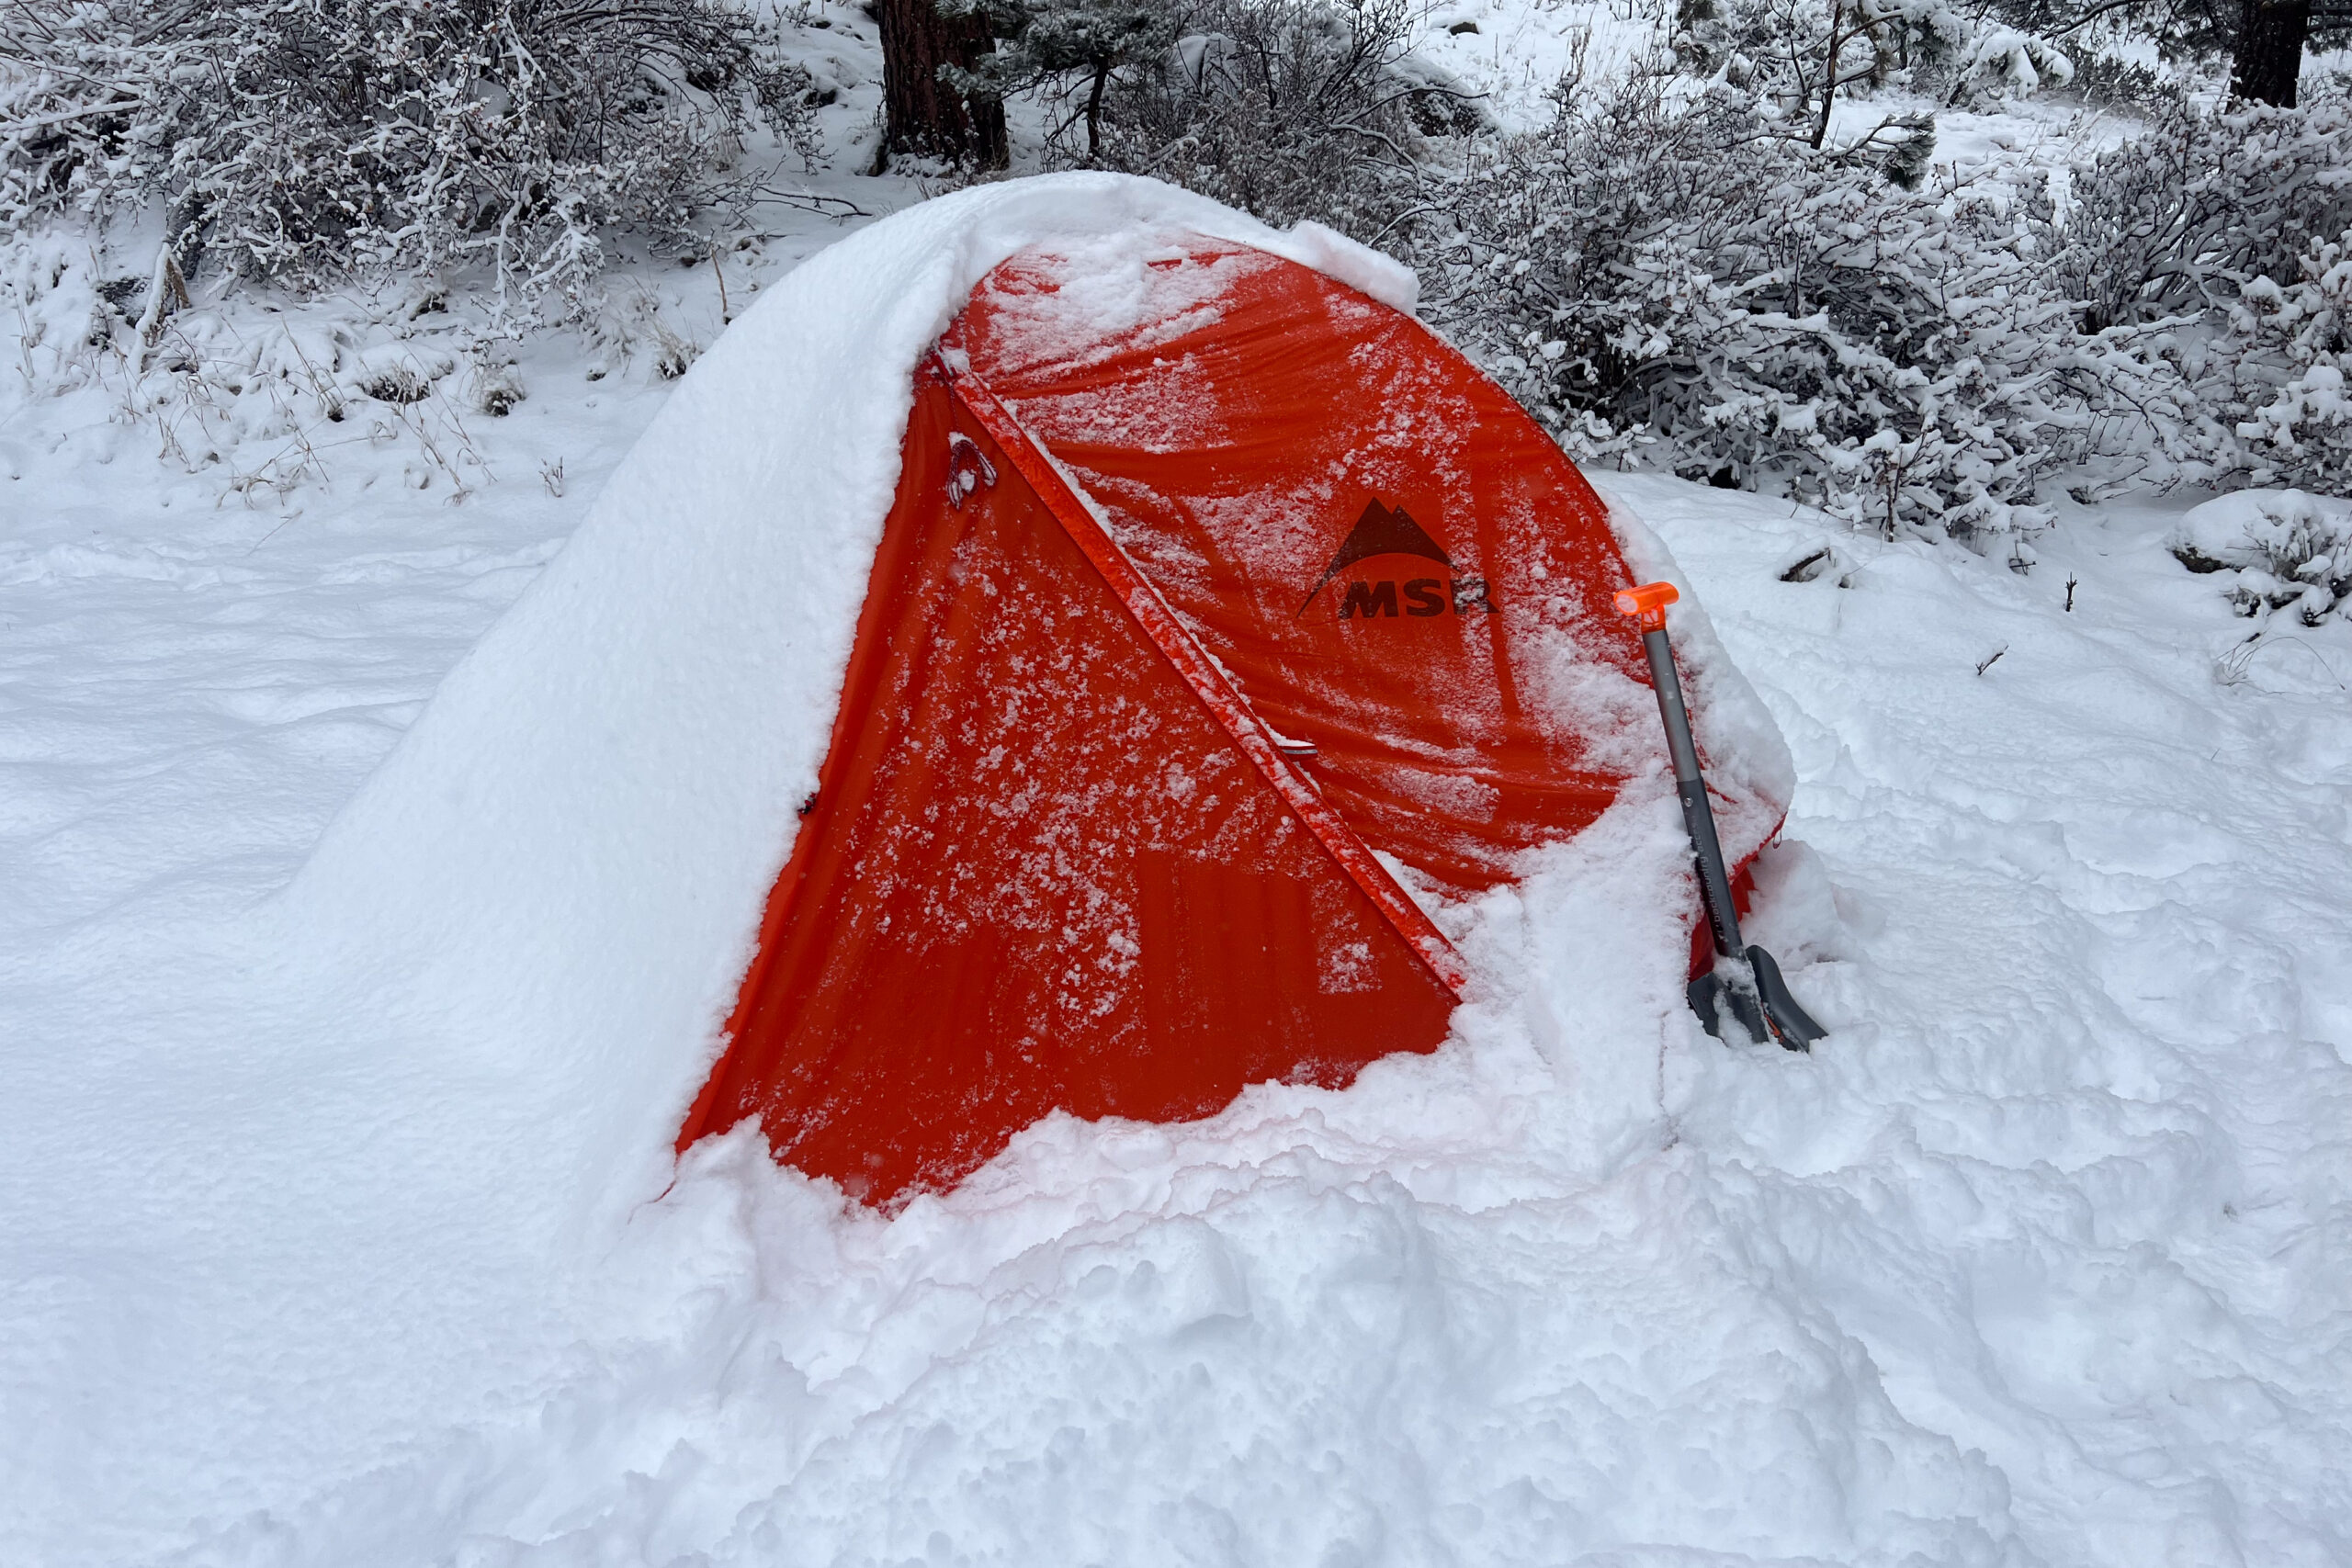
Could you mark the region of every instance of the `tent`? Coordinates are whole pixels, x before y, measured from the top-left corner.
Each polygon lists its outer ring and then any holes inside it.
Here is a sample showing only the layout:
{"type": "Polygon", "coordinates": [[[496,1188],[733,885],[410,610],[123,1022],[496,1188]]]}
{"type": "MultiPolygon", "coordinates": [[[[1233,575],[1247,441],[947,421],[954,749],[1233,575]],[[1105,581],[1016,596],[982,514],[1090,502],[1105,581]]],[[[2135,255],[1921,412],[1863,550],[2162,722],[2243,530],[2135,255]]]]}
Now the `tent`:
{"type": "MultiPolygon", "coordinates": [[[[879,533],[818,786],[805,796],[717,1063],[678,1134],[678,1147],[758,1116],[777,1158],[875,1201],[956,1181],[1049,1111],[1169,1122],[1212,1113],[1267,1078],[1340,1085],[1380,1055],[1436,1048],[1470,977],[1426,909],[1511,881],[1524,856],[1592,825],[1659,750],[1639,652],[1610,599],[1635,578],[1595,491],[1511,398],[1408,314],[1296,259],[1174,226],[1028,244],[987,273],[916,367],[894,502],[879,533]]],[[[1780,803],[1732,802],[1751,856],[1780,803]]]]}
{"type": "MultiPolygon", "coordinates": [[[[1639,521],[1604,505],[1507,399],[1416,322],[1410,272],[1312,224],[1283,231],[1158,182],[1090,173],[990,183],[925,202],[844,235],[764,288],[693,366],[550,561],[454,669],[272,908],[274,962],[307,971],[295,991],[390,1040],[381,1070],[534,1106],[535,1170],[566,1172],[577,1224],[618,1224],[677,1177],[680,1145],[752,1117],[785,1161],[873,1200],[953,1182],[1036,1115],[1194,1116],[1269,1077],[1335,1084],[1380,1054],[1434,1046],[1457,997],[1518,1006],[1484,911],[1542,890],[1566,863],[1619,865],[1609,904],[1696,920],[1652,694],[1607,589],[1679,574],[1639,521]]],[[[1727,850],[1740,860],[1769,840],[1793,787],[1785,746],[1693,604],[1674,626],[1727,850]]],[[[1680,953],[1659,948],[1656,990],[1679,1011],[1680,953]]],[[[1657,1049],[1611,1035],[1578,1042],[1583,1053],[1657,1049]]]]}

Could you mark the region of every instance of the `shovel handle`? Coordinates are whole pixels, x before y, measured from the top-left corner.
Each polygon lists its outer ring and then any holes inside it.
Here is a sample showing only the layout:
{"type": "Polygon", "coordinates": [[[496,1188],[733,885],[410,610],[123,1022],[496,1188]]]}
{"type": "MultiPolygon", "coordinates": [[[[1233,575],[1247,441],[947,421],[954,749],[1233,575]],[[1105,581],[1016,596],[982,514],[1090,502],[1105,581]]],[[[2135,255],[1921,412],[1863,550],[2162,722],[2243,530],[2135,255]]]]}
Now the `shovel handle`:
{"type": "Polygon", "coordinates": [[[1740,934],[1727,869],[1702,773],[1683,692],[1674,662],[1665,620],[1665,608],[1679,598],[1673,584],[1658,581],[1619,592],[1614,604],[1621,614],[1637,618],[1665,729],[1685,822],[1696,859],[1702,899],[1718,957],[1745,960],[1746,949],[1740,934]]]}
{"type": "Polygon", "coordinates": [[[1774,958],[1761,948],[1746,946],[1740,932],[1727,868],[1701,769],[1683,694],[1666,628],[1665,609],[1679,597],[1672,584],[1659,581],[1623,591],[1614,597],[1617,609],[1629,617],[1637,617],[1668,743],[1686,827],[1693,849],[1705,911],[1717,957],[1733,963],[1691,981],[1689,1000],[1711,1034],[1717,1032],[1719,1000],[1758,1043],[1771,1038],[1789,1050],[1803,1052],[1826,1032],[1790,995],[1774,958]]]}

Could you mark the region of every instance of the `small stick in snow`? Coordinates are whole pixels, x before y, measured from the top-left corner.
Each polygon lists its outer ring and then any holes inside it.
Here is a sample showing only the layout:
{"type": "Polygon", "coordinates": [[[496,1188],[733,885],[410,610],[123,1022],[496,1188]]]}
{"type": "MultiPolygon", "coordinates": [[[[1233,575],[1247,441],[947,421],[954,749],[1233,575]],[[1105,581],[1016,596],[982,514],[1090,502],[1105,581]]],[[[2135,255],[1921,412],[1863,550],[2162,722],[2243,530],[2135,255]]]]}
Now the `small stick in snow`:
{"type": "Polygon", "coordinates": [[[171,242],[167,239],[160,248],[148,291],[145,309],[136,329],[143,348],[152,349],[159,344],[164,332],[163,321],[167,300],[181,309],[190,308],[191,300],[184,277],[174,257],[171,242]]]}
{"type": "Polygon", "coordinates": [[[1975,673],[1980,677],[2008,650],[2005,643],[1975,666],[1975,673]]]}
{"type": "Polygon", "coordinates": [[[722,310],[722,325],[731,324],[731,312],[729,303],[718,244],[714,240],[711,251],[711,260],[718,280],[722,310]]]}
{"type": "Polygon", "coordinates": [[[2071,572],[2065,582],[2065,594],[2064,609],[2070,614],[2074,606],[2075,592],[2078,584],[2076,577],[2071,572]]]}

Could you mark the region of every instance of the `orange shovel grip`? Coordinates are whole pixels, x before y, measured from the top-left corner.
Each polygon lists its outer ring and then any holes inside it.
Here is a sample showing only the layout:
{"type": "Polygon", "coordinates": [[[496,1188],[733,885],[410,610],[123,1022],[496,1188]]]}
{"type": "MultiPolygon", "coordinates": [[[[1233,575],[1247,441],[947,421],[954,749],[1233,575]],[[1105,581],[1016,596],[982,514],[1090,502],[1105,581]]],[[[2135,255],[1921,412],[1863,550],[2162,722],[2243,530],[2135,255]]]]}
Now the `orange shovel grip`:
{"type": "Polygon", "coordinates": [[[1636,586],[1618,592],[1614,597],[1614,606],[1621,615],[1638,617],[1640,628],[1645,632],[1665,627],[1665,608],[1679,600],[1679,592],[1670,582],[1660,581],[1636,586]]]}

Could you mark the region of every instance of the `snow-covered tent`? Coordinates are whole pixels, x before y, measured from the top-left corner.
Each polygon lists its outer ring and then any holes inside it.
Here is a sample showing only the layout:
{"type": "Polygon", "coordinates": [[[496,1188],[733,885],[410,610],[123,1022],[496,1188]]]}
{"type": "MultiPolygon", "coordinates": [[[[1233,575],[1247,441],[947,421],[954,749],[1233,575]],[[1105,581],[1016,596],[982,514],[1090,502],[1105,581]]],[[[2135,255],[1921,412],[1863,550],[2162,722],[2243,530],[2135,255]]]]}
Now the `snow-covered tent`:
{"type": "MultiPolygon", "coordinates": [[[[1427,911],[1512,879],[1523,858],[1592,824],[1633,780],[1656,785],[1663,750],[1636,639],[1610,608],[1615,589],[1672,570],[1647,535],[1610,509],[1510,398],[1413,319],[1408,272],[1311,225],[1285,234],[1155,183],[1089,175],[984,186],[874,224],[793,272],[703,358],[546,576],[464,663],[316,856],[296,900],[366,886],[371,918],[398,922],[434,997],[573,1037],[634,1130],[665,1110],[678,1147],[757,1115],[778,1157],[873,1201],[961,1179],[1046,1112],[1170,1120],[1208,1113],[1267,1077],[1340,1083],[1377,1055],[1439,1045],[1453,1004],[1476,984],[1427,911]]],[[[1729,854],[1744,863],[1776,830],[1790,788],[1785,750],[1697,617],[1677,623],[1729,854]]]]}

